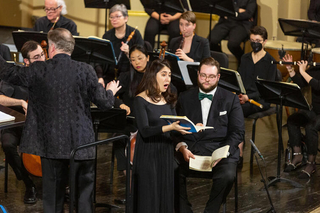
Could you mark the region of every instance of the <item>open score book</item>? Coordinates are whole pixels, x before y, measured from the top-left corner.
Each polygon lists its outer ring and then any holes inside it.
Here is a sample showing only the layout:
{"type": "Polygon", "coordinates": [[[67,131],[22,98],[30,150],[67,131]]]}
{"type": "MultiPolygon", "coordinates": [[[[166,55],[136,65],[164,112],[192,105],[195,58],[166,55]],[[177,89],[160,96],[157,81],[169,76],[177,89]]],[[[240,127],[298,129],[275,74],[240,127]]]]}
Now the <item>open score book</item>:
{"type": "Polygon", "coordinates": [[[198,171],[211,172],[212,170],[212,165],[218,160],[223,158],[227,158],[229,150],[230,145],[226,145],[224,146],[219,148],[214,151],[211,156],[204,156],[194,155],[195,157],[195,159],[191,158],[189,160],[189,169],[195,170],[198,171]]]}
{"type": "Polygon", "coordinates": [[[159,117],[165,120],[170,124],[177,121],[180,121],[179,125],[183,126],[184,127],[190,127],[191,129],[187,131],[194,132],[192,133],[199,132],[200,130],[207,129],[212,129],[215,127],[203,126],[197,126],[189,119],[185,116],[181,116],[167,115],[162,115],[159,117]]]}

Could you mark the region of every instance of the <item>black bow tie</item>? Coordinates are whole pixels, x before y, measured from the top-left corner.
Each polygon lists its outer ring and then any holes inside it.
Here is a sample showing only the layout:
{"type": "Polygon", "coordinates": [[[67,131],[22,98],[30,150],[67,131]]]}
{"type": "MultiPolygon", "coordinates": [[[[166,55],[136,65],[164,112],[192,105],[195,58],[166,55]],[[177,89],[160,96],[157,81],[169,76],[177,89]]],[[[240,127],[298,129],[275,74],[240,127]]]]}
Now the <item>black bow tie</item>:
{"type": "Polygon", "coordinates": [[[199,98],[199,100],[204,100],[202,99],[207,98],[212,101],[213,95],[211,94],[207,94],[199,92],[198,96],[199,98]]]}

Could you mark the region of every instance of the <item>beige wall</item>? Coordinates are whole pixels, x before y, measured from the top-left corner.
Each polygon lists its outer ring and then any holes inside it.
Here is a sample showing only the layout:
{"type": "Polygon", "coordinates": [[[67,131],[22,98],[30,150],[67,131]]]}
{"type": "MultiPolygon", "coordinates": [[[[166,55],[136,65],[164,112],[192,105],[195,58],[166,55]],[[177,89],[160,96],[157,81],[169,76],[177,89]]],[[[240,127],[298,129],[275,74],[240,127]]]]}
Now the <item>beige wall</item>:
{"type": "MultiPolygon", "coordinates": [[[[309,0],[257,0],[259,8],[259,24],[266,27],[269,33],[269,39],[294,40],[294,37],[284,36],[278,23],[278,18],[286,18],[307,19],[307,11],[309,4],[309,0]]],[[[32,27],[31,16],[44,16],[45,13],[42,9],[44,5],[44,0],[0,0],[0,25],[22,27],[32,27]]],[[[84,8],[84,0],[66,0],[66,3],[68,11],[67,17],[75,21],[78,27],[78,30],[82,36],[88,36],[92,35],[101,37],[104,33],[105,15],[105,9],[84,8]]],[[[128,24],[134,27],[137,26],[143,36],[144,33],[144,29],[148,16],[144,11],[142,6],[139,0],[131,0],[131,9],[129,12],[129,19],[128,24]]],[[[209,32],[209,15],[205,14],[197,14],[197,26],[196,33],[205,38],[209,32]]],[[[213,19],[217,20],[216,15],[213,19]]],[[[213,25],[217,22],[213,21],[213,25]]],[[[107,26],[111,26],[109,22],[107,26]]]]}

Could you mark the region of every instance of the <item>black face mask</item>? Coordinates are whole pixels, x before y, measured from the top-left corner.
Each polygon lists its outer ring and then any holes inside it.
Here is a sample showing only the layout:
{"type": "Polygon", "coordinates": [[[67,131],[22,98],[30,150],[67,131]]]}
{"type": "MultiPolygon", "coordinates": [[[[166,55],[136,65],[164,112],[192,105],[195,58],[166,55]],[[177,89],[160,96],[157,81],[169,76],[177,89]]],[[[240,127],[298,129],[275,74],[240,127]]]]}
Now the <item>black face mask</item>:
{"type": "Polygon", "coordinates": [[[251,46],[253,50],[253,52],[257,53],[258,52],[262,49],[262,44],[260,43],[251,42],[251,46]]]}

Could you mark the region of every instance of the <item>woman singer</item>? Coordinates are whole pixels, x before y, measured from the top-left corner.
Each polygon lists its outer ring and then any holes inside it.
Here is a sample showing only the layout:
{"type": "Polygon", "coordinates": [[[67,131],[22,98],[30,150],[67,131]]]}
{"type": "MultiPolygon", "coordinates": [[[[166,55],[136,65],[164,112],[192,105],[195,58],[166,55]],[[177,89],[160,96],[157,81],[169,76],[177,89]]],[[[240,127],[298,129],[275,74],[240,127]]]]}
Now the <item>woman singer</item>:
{"type": "Polygon", "coordinates": [[[176,101],[176,95],[172,93],[170,84],[171,78],[171,71],[168,62],[157,59],[153,61],[150,67],[145,73],[141,82],[137,89],[137,95],[134,101],[134,112],[138,128],[133,165],[133,183],[134,205],[134,212],[141,213],[148,213],[152,212],[165,213],[172,213],[174,209],[174,200],[173,196],[174,188],[174,146],[170,135],[170,131],[175,130],[183,134],[187,134],[188,128],[180,126],[177,122],[169,124],[159,116],[163,115],[175,115],[174,105],[176,101]]]}

